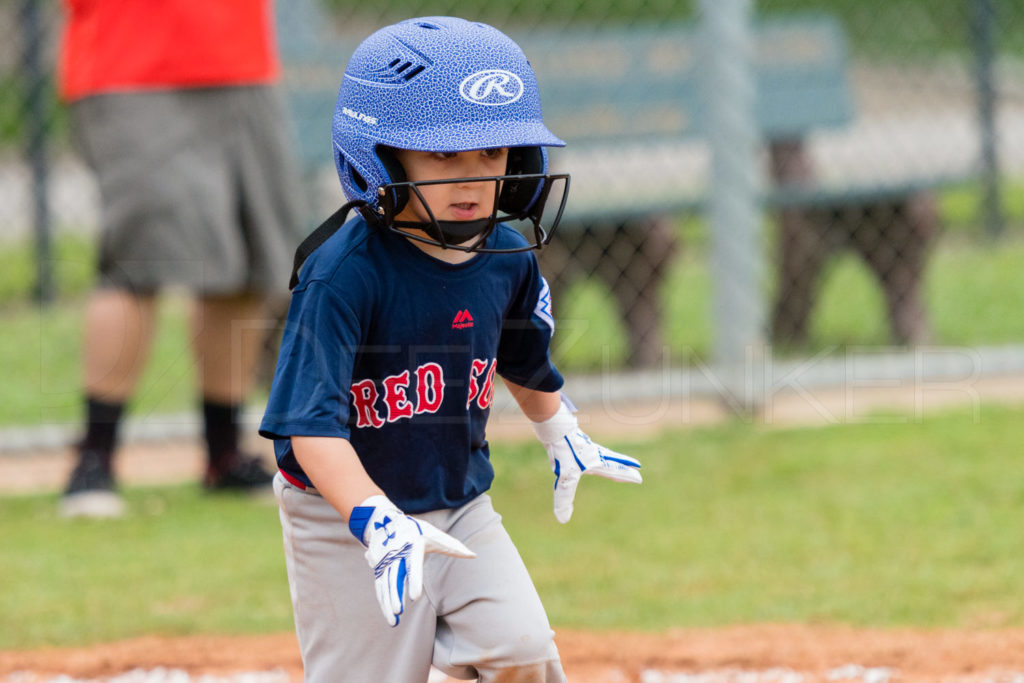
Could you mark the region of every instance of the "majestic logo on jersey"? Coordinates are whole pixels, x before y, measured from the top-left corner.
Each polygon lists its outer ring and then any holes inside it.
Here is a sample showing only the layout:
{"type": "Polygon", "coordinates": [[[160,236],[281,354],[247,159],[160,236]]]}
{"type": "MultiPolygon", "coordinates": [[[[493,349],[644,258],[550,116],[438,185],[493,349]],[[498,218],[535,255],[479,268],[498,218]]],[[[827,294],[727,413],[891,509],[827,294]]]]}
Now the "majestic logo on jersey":
{"type": "Polygon", "coordinates": [[[520,77],[509,71],[498,69],[489,69],[474,73],[463,80],[460,85],[460,95],[465,99],[476,104],[488,106],[501,106],[513,103],[521,98],[525,91],[525,87],[520,77]]]}
{"type": "Polygon", "coordinates": [[[474,324],[472,316],[468,310],[465,309],[458,312],[455,317],[452,324],[452,329],[462,329],[472,327],[474,324]]]}
{"type": "MultiPolygon", "coordinates": [[[[444,400],[447,385],[442,367],[431,361],[418,367],[413,371],[408,370],[385,378],[379,383],[371,378],[354,382],[351,386],[351,410],[356,419],[356,426],[362,428],[379,428],[390,422],[412,418],[416,415],[438,413],[444,400]]],[[[493,399],[497,360],[474,359],[471,364],[470,375],[467,383],[466,410],[474,403],[482,410],[489,409],[493,399]]]]}

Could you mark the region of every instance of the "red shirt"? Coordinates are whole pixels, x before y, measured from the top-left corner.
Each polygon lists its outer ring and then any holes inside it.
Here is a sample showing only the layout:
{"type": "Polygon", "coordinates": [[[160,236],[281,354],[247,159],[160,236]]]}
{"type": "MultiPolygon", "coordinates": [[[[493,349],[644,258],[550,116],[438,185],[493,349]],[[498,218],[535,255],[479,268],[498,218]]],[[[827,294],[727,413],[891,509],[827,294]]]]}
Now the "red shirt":
{"type": "Polygon", "coordinates": [[[269,83],[277,79],[280,72],[273,25],[272,0],[65,0],[67,14],[59,70],[61,96],[68,101],[103,92],[269,83]]]}

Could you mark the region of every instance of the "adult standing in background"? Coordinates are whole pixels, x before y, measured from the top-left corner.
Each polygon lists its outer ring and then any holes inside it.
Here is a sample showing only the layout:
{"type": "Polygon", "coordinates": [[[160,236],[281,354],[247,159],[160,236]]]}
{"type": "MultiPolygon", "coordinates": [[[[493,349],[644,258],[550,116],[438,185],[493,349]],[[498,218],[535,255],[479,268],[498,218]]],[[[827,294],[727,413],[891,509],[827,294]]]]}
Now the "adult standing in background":
{"type": "Polygon", "coordinates": [[[97,283],[86,307],[84,342],[85,435],[77,446],[77,460],[60,504],[63,516],[118,516],[125,510],[112,469],[119,424],[143,369],[154,333],[158,293],[172,286],[195,294],[192,342],[197,365],[208,462],[203,483],[207,489],[245,490],[267,486],[272,478],[257,459],[239,448],[239,417],[262,342],[264,307],[271,294],[286,293],[292,255],[300,237],[302,209],[298,170],[290,151],[283,102],[275,86],[280,74],[270,0],[65,0],[66,20],[60,64],[61,95],[70,105],[72,130],[78,149],[98,180],[102,209],[97,283]]]}

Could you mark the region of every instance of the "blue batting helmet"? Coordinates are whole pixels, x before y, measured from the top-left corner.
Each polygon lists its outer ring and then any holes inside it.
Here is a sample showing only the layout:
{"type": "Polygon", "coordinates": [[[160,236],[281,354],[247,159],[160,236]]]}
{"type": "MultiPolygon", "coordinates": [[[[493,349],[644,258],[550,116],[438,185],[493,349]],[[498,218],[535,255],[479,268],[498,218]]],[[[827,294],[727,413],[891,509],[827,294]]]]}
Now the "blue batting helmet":
{"type": "MultiPolygon", "coordinates": [[[[334,156],[340,181],[348,199],[365,201],[372,211],[378,210],[380,187],[405,180],[404,172],[386,148],[446,152],[506,147],[511,148],[508,174],[548,174],[546,146],[565,146],[564,142],[549,131],[543,123],[536,77],[525,55],[513,40],[489,25],[451,17],[425,17],[403,21],[376,31],[361,43],[349,60],[339,92],[332,125],[334,156]]],[[[504,203],[518,213],[525,213],[542,193],[532,192],[504,203]]]]}

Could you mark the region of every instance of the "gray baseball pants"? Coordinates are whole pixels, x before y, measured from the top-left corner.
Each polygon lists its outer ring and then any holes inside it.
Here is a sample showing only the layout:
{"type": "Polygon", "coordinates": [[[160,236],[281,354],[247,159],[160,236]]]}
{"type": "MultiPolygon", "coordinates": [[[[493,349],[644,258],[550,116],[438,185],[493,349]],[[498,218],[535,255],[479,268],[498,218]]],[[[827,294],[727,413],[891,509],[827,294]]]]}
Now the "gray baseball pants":
{"type": "Polygon", "coordinates": [[[273,485],[279,505],[294,617],[307,683],[426,683],[432,665],[452,677],[484,683],[565,683],[565,678],[546,613],[521,558],[487,495],[482,495],[461,508],[414,515],[464,542],[478,556],[474,559],[457,559],[435,554],[425,555],[423,596],[415,602],[407,602],[398,627],[388,627],[377,602],[371,570],[364,557],[364,547],[351,534],[337,511],[315,492],[299,489],[278,474],[273,485]]]}

